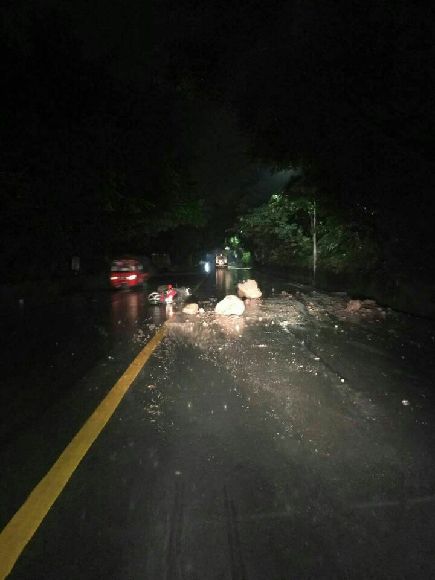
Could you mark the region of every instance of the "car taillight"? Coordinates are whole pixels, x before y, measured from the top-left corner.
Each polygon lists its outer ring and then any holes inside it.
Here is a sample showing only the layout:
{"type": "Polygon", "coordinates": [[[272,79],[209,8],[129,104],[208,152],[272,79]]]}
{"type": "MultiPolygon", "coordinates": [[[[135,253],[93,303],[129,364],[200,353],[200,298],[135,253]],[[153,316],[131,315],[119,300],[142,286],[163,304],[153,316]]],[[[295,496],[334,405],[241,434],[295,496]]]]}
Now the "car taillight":
{"type": "Polygon", "coordinates": [[[136,274],[132,274],[132,275],[127,276],[127,280],[134,280],[138,277],[137,276],[136,274]]]}
{"type": "Polygon", "coordinates": [[[110,279],[113,280],[117,280],[118,278],[118,276],[111,276],[110,279]]]}

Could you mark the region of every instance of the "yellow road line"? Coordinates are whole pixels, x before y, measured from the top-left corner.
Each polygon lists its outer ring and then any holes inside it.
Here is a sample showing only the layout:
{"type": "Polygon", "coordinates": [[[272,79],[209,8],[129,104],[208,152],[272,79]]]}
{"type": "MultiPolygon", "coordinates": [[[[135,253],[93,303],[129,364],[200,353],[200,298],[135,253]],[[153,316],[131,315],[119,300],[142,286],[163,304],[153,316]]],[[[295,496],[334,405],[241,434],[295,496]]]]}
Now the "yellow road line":
{"type": "Polygon", "coordinates": [[[78,466],[113,414],[131,385],[156,348],[165,336],[166,329],[164,324],[136,357],[62,453],[49,471],[34,489],[0,534],[0,579],[4,579],[12,570],[17,560],[55,502],[78,466]]]}

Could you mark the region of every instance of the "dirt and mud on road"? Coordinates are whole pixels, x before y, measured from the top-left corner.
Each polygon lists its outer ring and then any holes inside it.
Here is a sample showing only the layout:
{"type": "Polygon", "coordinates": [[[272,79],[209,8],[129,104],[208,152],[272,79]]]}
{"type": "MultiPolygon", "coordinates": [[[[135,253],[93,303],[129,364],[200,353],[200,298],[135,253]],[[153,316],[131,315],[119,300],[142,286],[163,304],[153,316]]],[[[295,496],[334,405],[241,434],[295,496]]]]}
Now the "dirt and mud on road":
{"type": "MultiPolygon", "coordinates": [[[[367,302],[352,308],[346,296],[296,290],[277,292],[262,301],[247,301],[243,317],[225,317],[214,314],[215,301],[205,300],[199,304],[206,312],[192,317],[177,313],[168,320],[169,335],[163,358],[167,376],[172,376],[180,357],[187,362],[184,384],[177,381],[175,396],[168,396],[166,383],[152,382],[147,410],[159,433],[184,432],[180,424],[180,398],[190,421],[199,421],[202,427],[195,432],[199,439],[214,438],[213,452],[208,448],[206,461],[228,467],[214,473],[212,488],[221,499],[229,489],[237,512],[238,531],[247,578],[273,578],[314,577],[323,572],[324,577],[359,577],[400,576],[405,569],[410,575],[434,572],[435,560],[429,555],[435,510],[435,469],[431,458],[435,445],[433,328],[430,323],[415,320],[367,302]]],[[[203,491],[209,475],[197,472],[203,491]]],[[[180,468],[192,485],[190,475],[180,468]]]]}

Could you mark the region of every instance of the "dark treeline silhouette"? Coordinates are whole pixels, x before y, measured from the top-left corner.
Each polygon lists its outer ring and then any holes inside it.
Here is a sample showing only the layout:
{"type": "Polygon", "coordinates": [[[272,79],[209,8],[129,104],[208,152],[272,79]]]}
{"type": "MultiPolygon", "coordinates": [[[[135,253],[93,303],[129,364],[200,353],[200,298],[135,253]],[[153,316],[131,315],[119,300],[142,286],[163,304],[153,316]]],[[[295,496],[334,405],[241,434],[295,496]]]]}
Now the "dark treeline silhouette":
{"type": "Polygon", "coordinates": [[[10,277],[16,280],[64,274],[73,255],[94,257],[125,249],[147,252],[152,237],[171,228],[201,222],[201,212],[188,176],[179,157],[175,143],[182,106],[174,88],[155,75],[150,60],[143,61],[139,82],[133,82],[128,75],[118,75],[111,55],[103,51],[97,59],[85,54],[71,15],[61,6],[39,3],[25,7],[11,4],[3,8],[3,29],[1,37],[1,55],[3,76],[2,107],[2,141],[0,162],[2,263],[10,277]]]}
{"type": "MultiPolygon", "coordinates": [[[[8,2],[2,8],[1,56],[4,86],[2,93],[2,147],[0,160],[2,259],[11,272],[19,262],[18,272],[37,273],[37,257],[49,256],[54,270],[70,255],[87,252],[103,254],[122,247],[147,247],[153,235],[186,226],[221,223],[224,231],[236,218],[238,202],[226,191],[196,192],[187,142],[195,111],[211,103],[235,116],[253,159],[264,166],[303,169],[304,180],[341,221],[358,225],[381,249],[378,268],[396,278],[431,280],[435,271],[433,225],[435,180],[432,165],[434,145],[434,112],[433,21],[430,3],[395,2],[244,0],[236,3],[159,0],[146,5],[135,0],[121,8],[109,1],[103,13],[83,2],[8,2]],[[205,196],[205,207],[197,201],[205,196]]],[[[216,174],[227,170],[216,161],[216,174]]],[[[243,212],[250,205],[245,195],[243,212]]]]}
{"type": "Polygon", "coordinates": [[[230,9],[225,1],[203,4],[192,1],[179,4],[173,19],[179,23],[179,34],[184,40],[184,51],[172,45],[180,73],[195,78],[198,89],[217,95],[237,112],[240,124],[249,140],[252,155],[257,159],[278,167],[296,166],[304,168],[305,178],[340,217],[371,232],[382,249],[382,268],[395,276],[433,278],[435,245],[433,233],[435,179],[433,169],[435,115],[432,103],[434,88],[433,46],[434,20],[430,3],[385,2],[274,0],[267,2],[242,0],[230,9]],[[198,27],[199,21],[208,23],[208,27],[198,27]]]}

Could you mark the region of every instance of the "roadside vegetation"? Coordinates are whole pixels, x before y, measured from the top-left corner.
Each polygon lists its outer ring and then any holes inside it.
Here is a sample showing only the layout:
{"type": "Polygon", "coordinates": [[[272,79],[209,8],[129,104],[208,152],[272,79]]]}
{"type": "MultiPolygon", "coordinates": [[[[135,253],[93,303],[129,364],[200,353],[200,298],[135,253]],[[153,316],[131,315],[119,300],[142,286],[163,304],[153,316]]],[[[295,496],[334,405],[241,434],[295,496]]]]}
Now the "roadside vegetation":
{"type": "Polygon", "coordinates": [[[314,247],[317,254],[317,267],[337,274],[369,271],[374,268],[379,261],[379,249],[367,231],[360,224],[346,222],[322,204],[307,197],[292,197],[287,194],[273,194],[267,203],[251,210],[240,218],[240,228],[241,234],[253,251],[257,263],[267,266],[284,267],[294,267],[312,269],[314,265],[314,247]],[[318,214],[314,222],[314,211],[318,214]]]}

